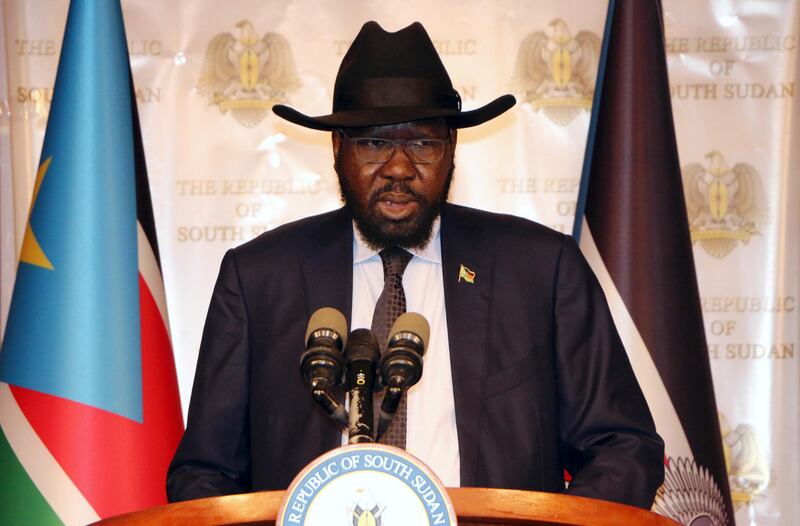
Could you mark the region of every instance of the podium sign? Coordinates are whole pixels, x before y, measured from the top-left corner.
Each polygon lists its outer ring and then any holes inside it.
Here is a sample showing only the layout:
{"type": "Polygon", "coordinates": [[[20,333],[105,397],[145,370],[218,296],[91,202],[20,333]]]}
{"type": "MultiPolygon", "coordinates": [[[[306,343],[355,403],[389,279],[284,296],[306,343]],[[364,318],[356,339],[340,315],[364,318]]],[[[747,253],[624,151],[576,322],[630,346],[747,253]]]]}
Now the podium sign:
{"type": "Polygon", "coordinates": [[[281,526],[329,526],[335,524],[359,526],[379,526],[385,524],[442,525],[457,525],[454,508],[447,492],[439,479],[426,465],[405,451],[394,447],[374,444],[360,444],[337,448],[315,459],[298,474],[288,489],[281,504],[276,525],[281,526]]]}

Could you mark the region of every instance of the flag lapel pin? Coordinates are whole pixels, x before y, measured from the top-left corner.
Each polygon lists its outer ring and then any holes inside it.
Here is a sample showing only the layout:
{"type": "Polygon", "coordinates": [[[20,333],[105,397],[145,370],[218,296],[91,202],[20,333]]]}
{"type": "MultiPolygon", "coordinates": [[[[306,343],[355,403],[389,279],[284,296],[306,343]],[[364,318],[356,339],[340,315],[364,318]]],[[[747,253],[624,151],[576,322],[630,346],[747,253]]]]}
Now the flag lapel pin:
{"type": "Polygon", "coordinates": [[[476,275],[476,273],[465,266],[461,263],[458,276],[458,282],[462,282],[462,278],[466,283],[474,284],[476,275]]]}

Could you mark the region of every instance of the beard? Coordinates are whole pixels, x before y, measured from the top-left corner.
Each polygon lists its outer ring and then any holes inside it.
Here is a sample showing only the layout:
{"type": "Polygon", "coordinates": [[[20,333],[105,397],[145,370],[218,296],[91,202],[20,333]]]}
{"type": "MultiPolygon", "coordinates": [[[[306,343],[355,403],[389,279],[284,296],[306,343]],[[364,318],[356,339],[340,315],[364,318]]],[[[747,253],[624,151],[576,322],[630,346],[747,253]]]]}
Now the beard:
{"type": "Polygon", "coordinates": [[[387,182],[384,186],[370,194],[366,203],[359,202],[354,192],[338,167],[335,166],[339,181],[342,200],[350,212],[356,226],[367,246],[375,250],[396,246],[407,248],[424,248],[430,241],[435,220],[440,214],[443,203],[447,201],[455,166],[452,164],[441,193],[435,200],[429,200],[412,189],[406,181],[387,182]],[[412,197],[419,203],[419,212],[409,217],[399,220],[393,220],[385,217],[379,213],[376,205],[387,192],[403,193],[412,197]]]}

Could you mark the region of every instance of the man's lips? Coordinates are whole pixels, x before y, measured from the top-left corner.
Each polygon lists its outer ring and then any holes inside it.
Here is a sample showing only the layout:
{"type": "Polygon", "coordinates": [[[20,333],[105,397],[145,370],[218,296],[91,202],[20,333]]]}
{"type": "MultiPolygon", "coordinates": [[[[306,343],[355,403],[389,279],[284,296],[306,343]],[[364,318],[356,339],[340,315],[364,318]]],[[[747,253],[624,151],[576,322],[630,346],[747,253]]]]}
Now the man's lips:
{"type": "Polygon", "coordinates": [[[379,195],[376,200],[376,206],[383,216],[395,220],[405,219],[416,211],[419,207],[418,199],[413,195],[405,193],[391,192],[386,192],[379,195]]]}

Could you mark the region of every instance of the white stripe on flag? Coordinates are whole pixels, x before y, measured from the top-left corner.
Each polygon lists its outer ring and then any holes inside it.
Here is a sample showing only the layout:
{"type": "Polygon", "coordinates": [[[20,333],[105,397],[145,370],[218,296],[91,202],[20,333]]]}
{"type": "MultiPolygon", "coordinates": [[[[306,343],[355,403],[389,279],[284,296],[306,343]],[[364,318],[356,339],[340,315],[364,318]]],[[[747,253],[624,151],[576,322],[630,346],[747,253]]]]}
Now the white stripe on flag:
{"type": "Polygon", "coordinates": [[[653,360],[619,292],[608,271],[595,243],[588,223],[584,216],[580,238],[580,248],[592,268],[604,291],[618,332],[626,350],[632,366],[653,415],[658,433],[665,440],[665,456],[675,458],[693,458],[689,444],[677,414],[653,360]]]}
{"type": "Polygon", "coordinates": [[[61,520],[68,525],[81,525],[100,520],[99,516],[52,455],[30,424],[14,398],[8,384],[0,382],[0,424],[12,449],[34,484],[61,520]]]}
{"type": "Polygon", "coordinates": [[[137,221],[138,264],[139,270],[155,301],[161,315],[169,336],[170,334],[170,328],[165,293],[162,276],[153,250],[147,237],[140,223],[137,221]]]}

